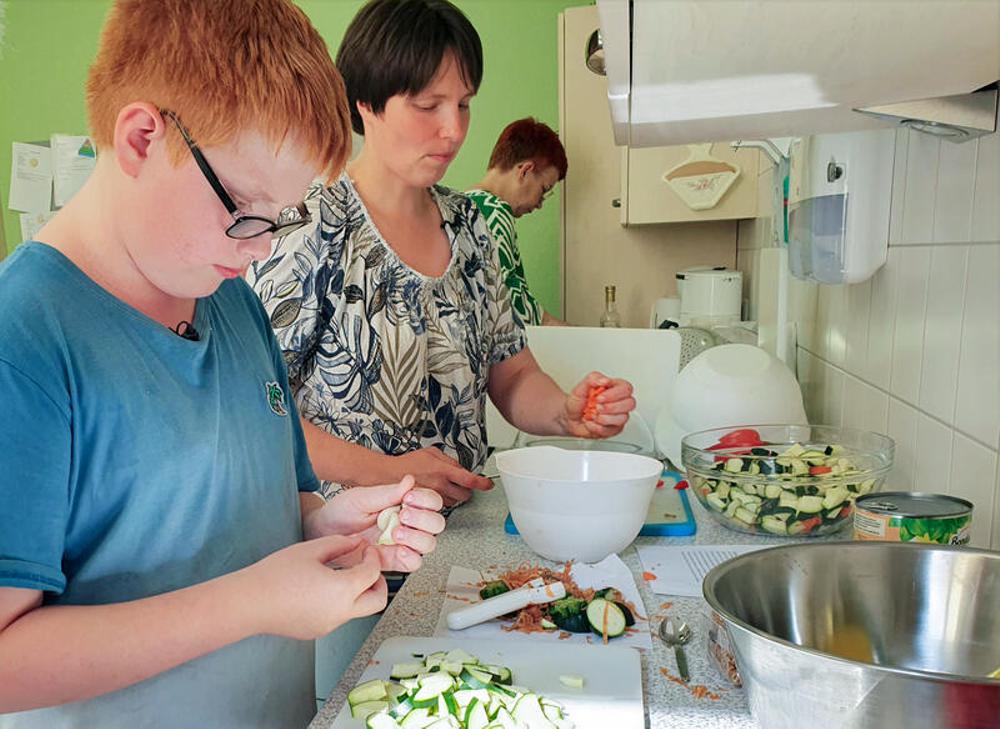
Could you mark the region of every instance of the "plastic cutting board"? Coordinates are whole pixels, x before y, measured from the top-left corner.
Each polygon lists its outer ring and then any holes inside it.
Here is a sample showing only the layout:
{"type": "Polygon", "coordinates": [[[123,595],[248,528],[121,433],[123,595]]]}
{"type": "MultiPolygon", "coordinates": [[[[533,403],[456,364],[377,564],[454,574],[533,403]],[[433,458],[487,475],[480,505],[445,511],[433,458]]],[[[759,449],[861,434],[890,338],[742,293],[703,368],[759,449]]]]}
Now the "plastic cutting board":
{"type": "MultiPolygon", "coordinates": [[[[388,679],[393,663],[414,663],[413,654],[426,654],[460,648],[487,663],[504,665],[512,670],[514,683],[561,703],[578,729],[643,729],[644,719],[640,657],[638,650],[613,646],[555,645],[547,641],[533,644],[522,641],[457,640],[449,638],[392,637],[380,645],[358,683],[377,678],[388,679]],[[559,681],[559,675],[578,675],[584,679],[583,689],[569,689],[559,681]]],[[[363,729],[365,723],[351,717],[349,706],[345,703],[332,725],[332,729],[363,729]]]]}

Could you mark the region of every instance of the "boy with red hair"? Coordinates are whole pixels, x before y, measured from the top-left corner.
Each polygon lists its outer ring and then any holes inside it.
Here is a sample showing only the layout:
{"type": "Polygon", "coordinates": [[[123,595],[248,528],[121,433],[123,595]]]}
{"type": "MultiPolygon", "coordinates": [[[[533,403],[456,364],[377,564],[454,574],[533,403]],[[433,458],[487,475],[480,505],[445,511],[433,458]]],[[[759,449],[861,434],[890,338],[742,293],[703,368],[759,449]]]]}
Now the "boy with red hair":
{"type": "Polygon", "coordinates": [[[415,570],[443,527],[438,494],[413,487],[413,479],[349,493],[327,504],[318,495],[280,351],[261,303],[240,276],[251,261],[269,255],[271,238],[309,222],[300,197],[314,176],[337,176],[349,152],[349,122],[344,89],[321,37],[289,0],[117,0],[108,16],[86,89],[91,128],[99,153],[95,171],[80,191],[38,234],[0,265],[0,444],[0,728],[303,727],[314,713],[312,640],[352,618],[379,612],[387,601],[382,569],[415,570]],[[379,510],[402,504],[394,546],[375,546],[379,510]]]}
{"type": "Polygon", "coordinates": [[[484,218],[498,249],[500,263],[506,284],[511,293],[513,307],[525,324],[560,325],[564,323],[544,310],[529,289],[517,243],[515,219],[541,208],[557,182],[565,178],[568,166],[565,151],[556,133],[545,124],[529,117],[511,122],[501,133],[490,158],[486,175],[477,187],[467,193],[473,199],[484,218]]]}

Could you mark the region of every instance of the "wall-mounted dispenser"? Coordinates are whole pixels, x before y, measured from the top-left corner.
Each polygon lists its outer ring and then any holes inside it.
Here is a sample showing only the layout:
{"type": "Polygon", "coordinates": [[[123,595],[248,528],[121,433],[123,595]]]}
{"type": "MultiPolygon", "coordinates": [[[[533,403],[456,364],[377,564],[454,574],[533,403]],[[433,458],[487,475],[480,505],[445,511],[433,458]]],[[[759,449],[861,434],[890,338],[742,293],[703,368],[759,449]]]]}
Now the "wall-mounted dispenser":
{"type": "Polygon", "coordinates": [[[870,278],[886,260],[896,131],[890,129],[837,134],[820,135],[799,139],[792,143],[789,181],[789,270],[798,278],[829,284],[859,283],[870,278]]]}

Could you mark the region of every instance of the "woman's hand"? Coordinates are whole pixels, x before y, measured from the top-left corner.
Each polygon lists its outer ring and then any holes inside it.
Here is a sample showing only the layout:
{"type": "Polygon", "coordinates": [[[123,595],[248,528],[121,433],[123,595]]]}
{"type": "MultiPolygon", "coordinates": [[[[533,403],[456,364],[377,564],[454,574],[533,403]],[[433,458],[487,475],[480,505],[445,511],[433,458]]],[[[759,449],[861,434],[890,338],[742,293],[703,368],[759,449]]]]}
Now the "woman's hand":
{"type": "Polygon", "coordinates": [[[337,563],[343,566],[351,566],[361,559],[366,545],[375,545],[383,570],[408,572],[417,570],[422,565],[422,555],[432,552],[436,547],[436,535],[444,530],[445,520],[438,512],[443,504],[441,496],[430,489],[416,487],[413,476],[406,476],[399,483],[379,486],[360,486],[343,491],[323,506],[306,516],[304,528],[307,540],[331,534],[355,536],[361,541],[355,549],[339,556],[337,563]],[[376,523],[378,515],[382,510],[401,505],[399,515],[400,525],[393,530],[394,545],[376,545],[381,532],[376,523]]]}
{"type": "Polygon", "coordinates": [[[566,397],[562,419],[566,435],[585,438],[608,438],[621,432],[628,420],[630,412],[635,409],[636,403],[632,395],[632,385],[625,380],[610,378],[598,372],[590,372],[566,397]]]}
{"type": "Polygon", "coordinates": [[[246,610],[254,613],[253,624],[259,626],[258,632],[289,637],[301,640],[311,640],[327,634],[351,619],[376,613],[385,608],[387,601],[387,585],[381,573],[382,567],[379,553],[360,539],[341,536],[327,536],[295,544],[276,552],[231,576],[243,582],[240,588],[246,610]],[[344,561],[352,562],[351,567],[342,567],[344,561]]]}
{"type": "Polygon", "coordinates": [[[492,481],[462,468],[458,461],[446,455],[434,447],[428,447],[398,456],[390,456],[391,466],[394,472],[391,478],[397,478],[405,474],[413,474],[418,485],[434,491],[441,495],[445,506],[454,506],[471,498],[472,490],[490,490],[493,486],[492,481]]]}

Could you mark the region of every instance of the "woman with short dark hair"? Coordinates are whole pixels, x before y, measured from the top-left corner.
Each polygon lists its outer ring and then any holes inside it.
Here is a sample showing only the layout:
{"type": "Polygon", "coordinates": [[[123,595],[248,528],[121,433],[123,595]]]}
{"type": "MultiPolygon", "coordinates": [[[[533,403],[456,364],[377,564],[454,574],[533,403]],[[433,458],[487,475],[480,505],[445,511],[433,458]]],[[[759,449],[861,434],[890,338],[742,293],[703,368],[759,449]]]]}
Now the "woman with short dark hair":
{"type": "Polygon", "coordinates": [[[567,396],[541,369],[527,347],[522,321],[513,310],[491,237],[471,199],[438,184],[464,141],[470,121],[470,105],[482,78],[482,50],[477,32],[461,12],[446,0],[375,0],[364,6],[349,26],[335,61],[346,83],[354,128],[366,138],[362,151],[333,186],[314,186],[306,198],[314,223],[278,241],[269,260],[255,267],[249,278],[266,306],[286,358],[313,465],[328,494],[344,487],[389,482],[398,474],[415,474],[418,483],[439,491],[450,506],[468,499],[472,489],[488,489],[492,482],[476,474],[486,459],[485,405],[487,393],[509,421],[524,432],[603,438],[620,432],[635,405],[629,383],[593,372],[567,396]],[[583,408],[591,387],[604,386],[595,415],[583,408]]]}

